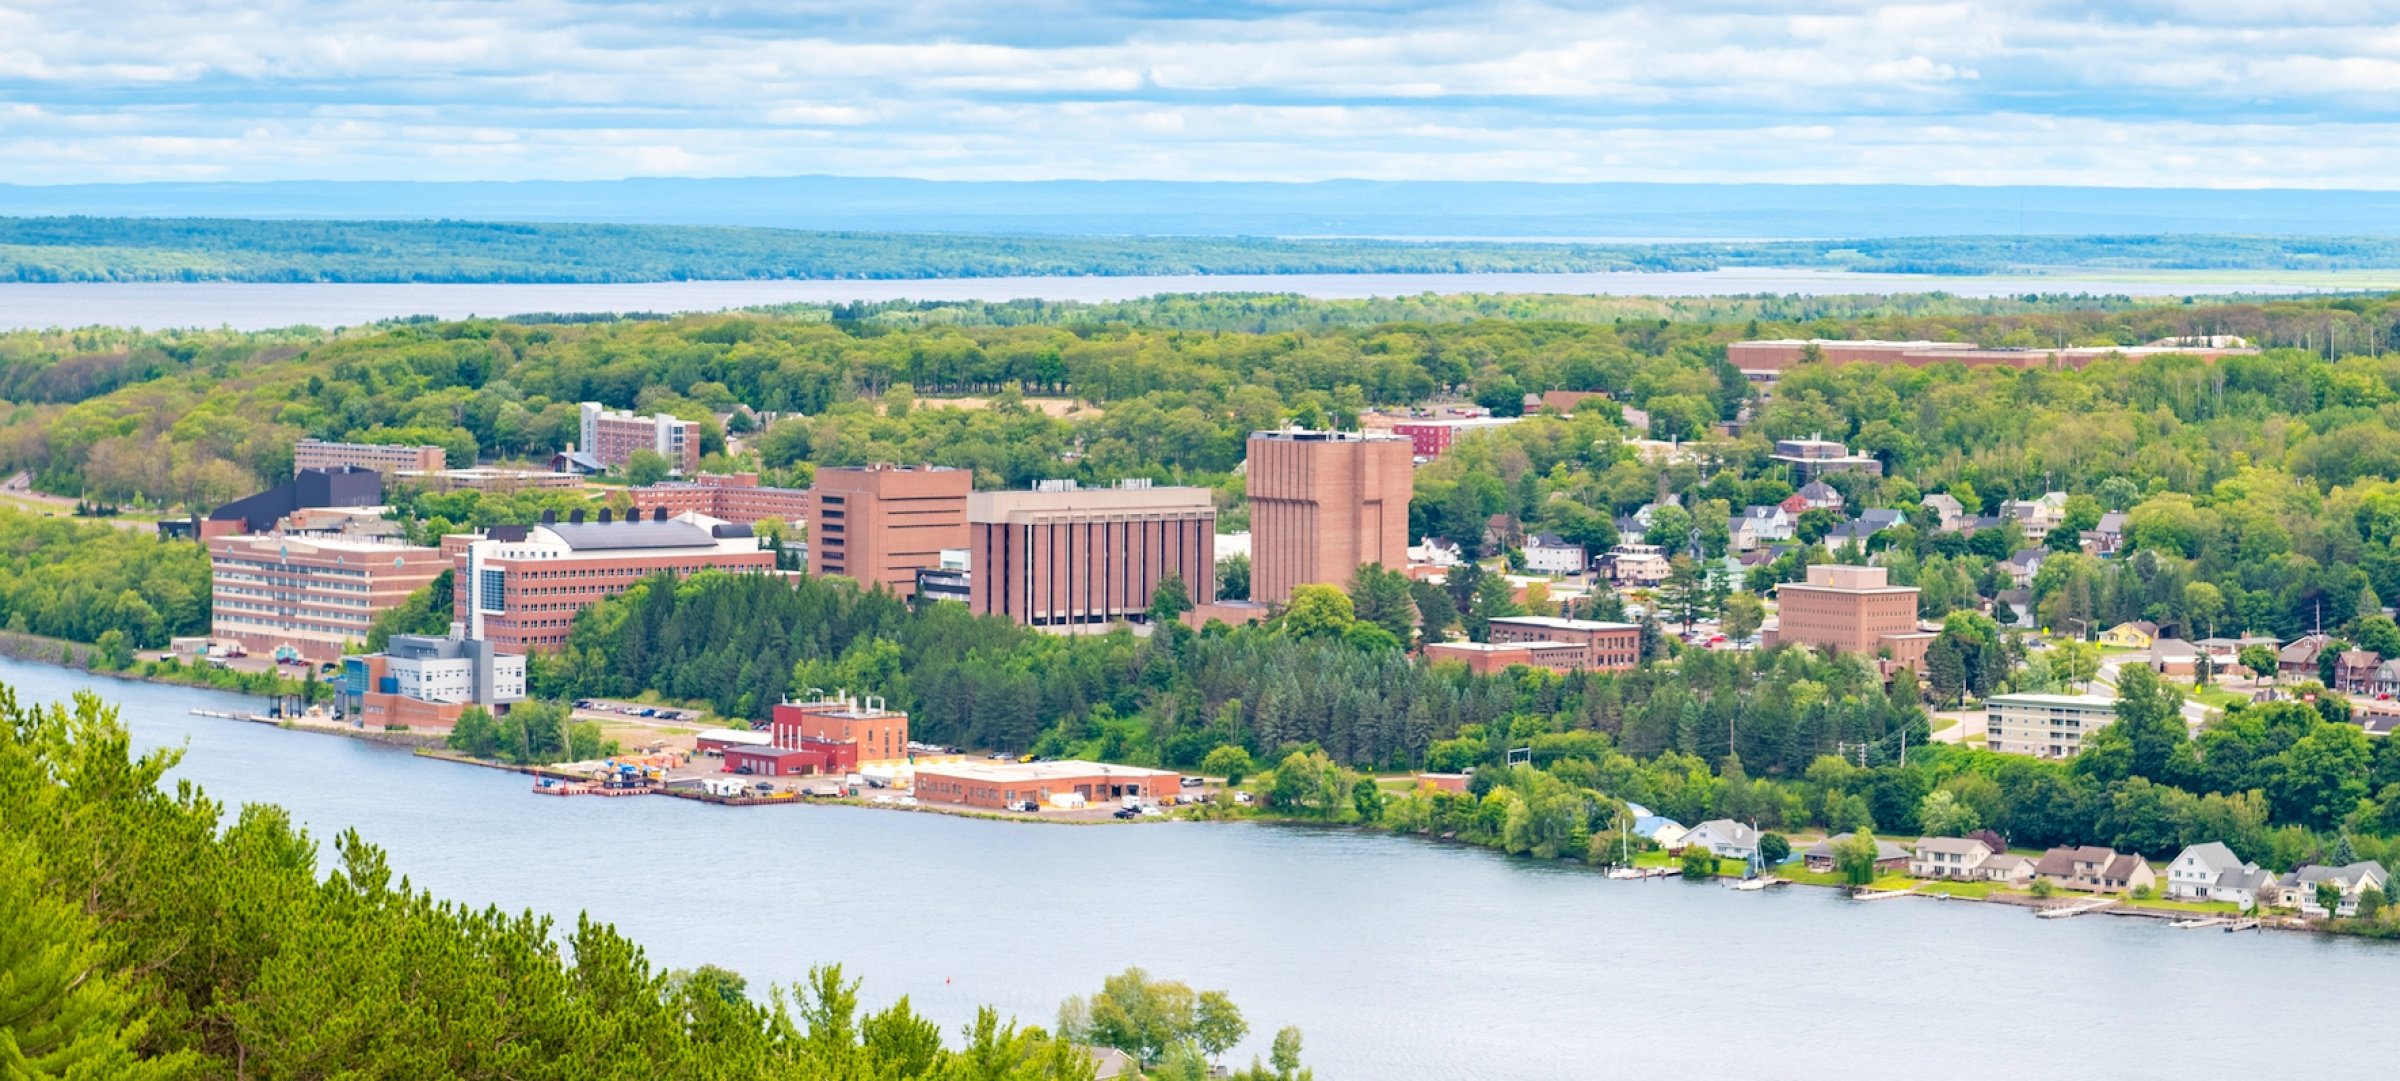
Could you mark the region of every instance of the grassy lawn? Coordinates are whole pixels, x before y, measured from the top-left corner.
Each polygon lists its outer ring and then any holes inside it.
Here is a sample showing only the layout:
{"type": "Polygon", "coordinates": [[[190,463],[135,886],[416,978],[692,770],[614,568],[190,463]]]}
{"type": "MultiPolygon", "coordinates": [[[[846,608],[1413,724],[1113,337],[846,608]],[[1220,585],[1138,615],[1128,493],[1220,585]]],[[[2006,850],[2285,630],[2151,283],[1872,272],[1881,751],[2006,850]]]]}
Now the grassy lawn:
{"type": "Polygon", "coordinates": [[[2249,695],[2226,689],[2220,685],[2215,684],[2205,687],[2177,684],[2187,698],[2211,707],[2221,709],[2237,703],[2245,703],[2249,701],[2249,695]]]}
{"type": "Polygon", "coordinates": [[[2240,907],[2232,902],[2168,900],[2162,897],[2145,900],[2134,900],[2129,897],[2123,903],[2128,907],[2169,910],[2205,915],[2231,916],[2240,915],[2240,907]]]}
{"type": "Polygon", "coordinates": [[[1940,733],[1956,726],[1960,723],[1958,719],[1953,717],[1935,717],[1929,731],[1936,733],[1940,733]]]}

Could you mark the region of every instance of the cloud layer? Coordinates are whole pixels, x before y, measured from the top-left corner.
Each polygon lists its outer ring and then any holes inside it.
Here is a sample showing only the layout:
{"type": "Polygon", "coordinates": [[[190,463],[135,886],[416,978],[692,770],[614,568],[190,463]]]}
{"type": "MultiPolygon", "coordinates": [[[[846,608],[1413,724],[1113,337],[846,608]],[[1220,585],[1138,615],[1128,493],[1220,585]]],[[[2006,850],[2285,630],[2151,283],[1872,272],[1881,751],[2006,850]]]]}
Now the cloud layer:
{"type": "Polygon", "coordinates": [[[15,0],[0,4],[0,182],[35,183],[171,179],[566,179],[826,173],[954,178],[1388,179],[2006,183],[2400,188],[2400,0],[1871,3],[1738,0],[1464,4],[1406,0],[1167,2],[1156,0],[773,2],[264,0],[260,2],[15,0]]]}

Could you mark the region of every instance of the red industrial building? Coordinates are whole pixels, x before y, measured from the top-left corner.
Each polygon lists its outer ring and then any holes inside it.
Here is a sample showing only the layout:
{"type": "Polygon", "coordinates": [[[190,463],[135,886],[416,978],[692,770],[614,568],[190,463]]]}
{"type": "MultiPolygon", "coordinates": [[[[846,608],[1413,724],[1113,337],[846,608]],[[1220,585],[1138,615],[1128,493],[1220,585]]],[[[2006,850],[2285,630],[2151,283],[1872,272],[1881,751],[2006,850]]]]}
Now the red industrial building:
{"type": "Polygon", "coordinates": [[[908,757],[908,714],[885,708],[881,697],[872,696],[856,699],[844,696],[804,703],[780,703],[772,708],[769,729],[774,747],[822,750],[827,756],[826,771],[848,772],[865,763],[901,761],[908,757]]]}
{"type": "Polygon", "coordinates": [[[1395,422],[1390,431],[1411,441],[1413,455],[1420,460],[1438,457],[1452,447],[1463,433],[1515,424],[1519,418],[1509,417],[1458,417],[1395,422]]]}
{"type": "Polygon", "coordinates": [[[1181,790],[1181,775],[1174,771],[1077,761],[1027,763],[960,762],[919,766],[914,773],[914,794],[920,800],[1002,810],[1024,801],[1050,805],[1053,796],[1073,794],[1094,805],[1129,797],[1153,803],[1170,802],[1181,790]]]}

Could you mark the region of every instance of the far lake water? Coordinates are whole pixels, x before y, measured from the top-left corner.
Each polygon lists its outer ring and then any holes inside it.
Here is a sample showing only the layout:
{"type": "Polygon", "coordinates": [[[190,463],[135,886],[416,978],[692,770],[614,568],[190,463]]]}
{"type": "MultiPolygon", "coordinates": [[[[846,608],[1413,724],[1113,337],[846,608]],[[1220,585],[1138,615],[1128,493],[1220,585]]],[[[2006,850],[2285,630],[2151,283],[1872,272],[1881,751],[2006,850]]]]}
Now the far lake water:
{"type": "Polygon", "coordinates": [[[446,898],[552,913],[570,927],[579,909],[616,924],[666,967],[724,964],[764,984],[796,982],[812,963],[842,962],[876,1007],[900,995],[953,1032],[984,1002],[1047,1027],[1059,1002],[1129,965],[1233,994],[1255,1029],[1243,1062],[1283,1023],[1304,1028],[1308,1058],[1325,1081],[1646,1078],[2236,1078],[2287,1075],[2295,1062],[2389,1063],[2400,1057],[2400,1029],[2382,1018],[2400,994],[2400,946],[2302,935],[2176,931],[2157,921],[2099,916],[2043,922],[2009,906],[1907,899],[1864,905],[1812,887],[1746,895],[1703,884],[1614,882],[1575,866],[1551,866],[1463,848],[1351,832],[1197,823],[1078,827],[1007,824],[887,810],[803,806],[724,808],[662,797],[615,800],[539,798],[520,775],[431,761],[363,742],[188,715],[189,708],[255,709],[229,694],[98,679],[43,665],[0,659],[0,678],[37,702],[91,686],[121,705],[138,747],[187,746],[179,772],[225,803],[276,802],[321,838],[354,826],[416,884],[446,898]]]}
{"type": "MultiPolygon", "coordinates": [[[[968,278],[956,279],[713,281],[590,285],[554,284],[0,283],[0,330],[107,325],[151,328],[214,327],[255,330],[297,325],[346,326],[411,315],[497,317],[530,313],[691,312],[794,302],[1011,300],[1020,299],[1101,302],[1189,292],[1283,292],[1323,299],[1466,293],[1717,296],[1762,293],[1812,295],[1942,291],[1973,298],[2032,293],[2161,296],[2310,291],[2290,278],[2213,275],[2208,280],[2127,282],[2067,277],[1946,277],[1773,269],[1734,269],[1702,272],[1652,273],[1270,275],[968,278]]],[[[2364,279],[2343,288],[2366,288],[2364,279]]]]}

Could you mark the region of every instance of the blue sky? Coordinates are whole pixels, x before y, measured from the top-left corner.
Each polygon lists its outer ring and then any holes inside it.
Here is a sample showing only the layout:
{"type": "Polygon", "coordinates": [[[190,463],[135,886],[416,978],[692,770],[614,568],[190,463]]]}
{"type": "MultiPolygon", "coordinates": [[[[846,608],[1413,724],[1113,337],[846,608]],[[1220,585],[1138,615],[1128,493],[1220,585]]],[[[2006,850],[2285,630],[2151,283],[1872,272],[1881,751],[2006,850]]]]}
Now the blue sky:
{"type": "Polygon", "coordinates": [[[2140,0],[2124,3],[1781,3],[1753,0],[1606,3],[1274,2],[1191,4],[1121,0],[650,3],[642,0],[533,0],[521,3],[317,0],[232,4],[201,0],[0,0],[0,182],[321,179],[594,179],[630,176],[895,175],[958,179],[1132,178],[1306,180],[1319,178],[2080,184],[2217,187],[2400,187],[2400,0],[2140,0]]]}

